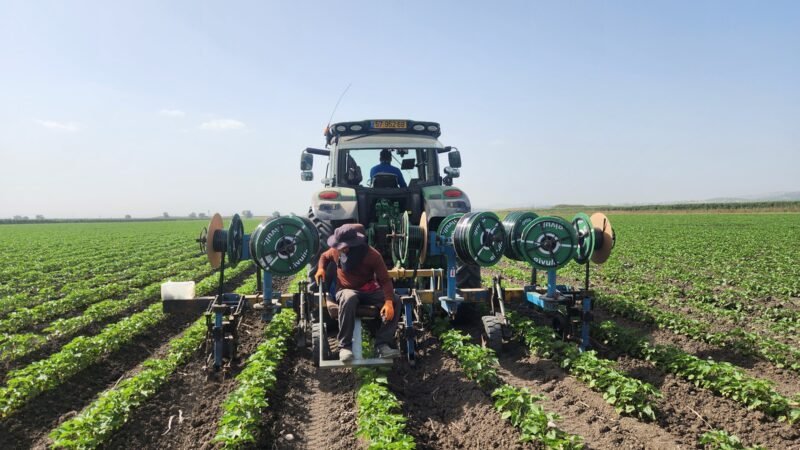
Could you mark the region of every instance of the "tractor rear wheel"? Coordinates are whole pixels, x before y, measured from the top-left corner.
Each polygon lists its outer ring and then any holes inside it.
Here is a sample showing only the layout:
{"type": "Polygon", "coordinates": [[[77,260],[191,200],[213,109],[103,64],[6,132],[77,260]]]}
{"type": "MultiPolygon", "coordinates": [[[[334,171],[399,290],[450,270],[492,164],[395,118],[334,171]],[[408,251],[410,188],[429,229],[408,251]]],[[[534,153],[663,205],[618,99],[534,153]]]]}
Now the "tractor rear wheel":
{"type": "Polygon", "coordinates": [[[329,222],[319,219],[314,213],[312,207],[309,207],[308,216],[309,220],[314,224],[318,231],[320,245],[318,254],[314,255],[309,262],[307,274],[310,288],[313,293],[318,289],[314,276],[316,272],[320,255],[328,249],[327,240],[333,233],[333,227],[329,222]]]}
{"type": "Polygon", "coordinates": [[[498,353],[502,350],[503,337],[502,328],[502,323],[498,317],[494,316],[483,316],[482,321],[484,330],[482,336],[482,342],[483,346],[491,349],[498,353]]]}
{"type": "Polygon", "coordinates": [[[320,351],[322,349],[323,359],[328,359],[330,356],[330,349],[326,338],[323,343],[322,334],[322,326],[319,322],[312,324],[312,360],[315,367],[319,367],[320,363],[320,351]]]}
{"type": "Polygon", "coordinates": [[[481,275],[480,266],[473,264],[467,264],[457,260],[456,271],[456,284],[458,288],[481,288],[481,275]]]}

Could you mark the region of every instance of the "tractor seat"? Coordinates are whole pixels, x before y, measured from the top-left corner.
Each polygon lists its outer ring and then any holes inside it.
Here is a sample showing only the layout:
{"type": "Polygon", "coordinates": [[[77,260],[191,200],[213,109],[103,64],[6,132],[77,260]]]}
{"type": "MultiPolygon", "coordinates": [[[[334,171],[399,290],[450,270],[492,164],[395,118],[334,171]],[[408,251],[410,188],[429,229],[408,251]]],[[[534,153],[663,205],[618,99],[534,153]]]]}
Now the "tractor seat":
{"type": "Polygon", "coordinates": [[[372,179],[372,187],[377,188],[399,188],[398,177],[394,174],[381,172],[376,174],[372,179]]]}
{"type": "MultiPolygon", "coordinates": [[[[376,319],[380,317],[380,309],[378,306],[370,305],[358,305],[356,309],[356,317],[364,319],[376,319]]],[[[338,316],[339,310],[338,304],[330,301],[326,301],[326,305],[329,315],[336,320],[338,320],[338,316]]]]}

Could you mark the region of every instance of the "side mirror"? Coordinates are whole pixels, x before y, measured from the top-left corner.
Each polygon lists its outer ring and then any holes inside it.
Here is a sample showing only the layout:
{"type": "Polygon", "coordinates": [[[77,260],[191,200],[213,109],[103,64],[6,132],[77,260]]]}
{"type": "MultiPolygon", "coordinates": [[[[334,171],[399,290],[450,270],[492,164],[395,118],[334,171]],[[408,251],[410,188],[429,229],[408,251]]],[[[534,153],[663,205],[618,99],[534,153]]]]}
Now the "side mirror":
{"type": "Polygon", "coordinates": [[[461,167],[461,163],[460,152],[456,149],[454,149],[448,153],[448,159],[450,167],[457,169],[461,167]]]}
{"type": "Polygon", "coordinates": [[[312,181],[313,179],[313,171],[309,170],[303,170],[301,173],[301,180],[304,181],[312,181]]]}
{"type": "Polygon", "coordinates": [[[447,176],[451,178],[458,178],[460,175],[460,169],[458,168],[446,167],[445,166],[444,171],[447,176]]]}
{"type": "Polygon", "coordinates": [[[313,155],[304,151],[304,152],[301,153],[301,160],[300,167],[302,171],[308,171],[312,170],[313,166],[313,155]]]}
{"type": "Polygon", "coordinates": [[[410,170],[414,168],[415,166],[415,159],[411,158],[409,159],[403,159],[401,163],[401,170],[410,170]]]}

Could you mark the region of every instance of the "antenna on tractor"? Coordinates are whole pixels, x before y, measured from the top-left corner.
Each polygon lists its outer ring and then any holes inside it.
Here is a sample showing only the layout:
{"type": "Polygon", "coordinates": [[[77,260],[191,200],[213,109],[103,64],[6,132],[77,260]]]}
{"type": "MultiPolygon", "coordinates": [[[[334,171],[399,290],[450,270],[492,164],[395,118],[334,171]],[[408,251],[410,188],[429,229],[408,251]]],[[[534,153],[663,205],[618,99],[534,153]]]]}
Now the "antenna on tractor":
{"type": "Polygon", "coordinates": [[[339,97],[337,101],[329,118],[326,129],[330,126],[331,123],[335,113],[341,101],[352,85],[352,82],[347,85],[347,86],[342,92],[339,97]]]}

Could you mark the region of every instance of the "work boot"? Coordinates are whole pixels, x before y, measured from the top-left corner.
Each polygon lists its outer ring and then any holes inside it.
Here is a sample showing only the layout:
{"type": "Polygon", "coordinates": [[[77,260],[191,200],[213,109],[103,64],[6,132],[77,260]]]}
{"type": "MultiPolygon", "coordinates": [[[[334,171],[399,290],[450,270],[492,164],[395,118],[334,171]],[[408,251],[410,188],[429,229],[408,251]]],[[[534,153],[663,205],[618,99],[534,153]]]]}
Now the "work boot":
{"type": "Polygon", "coordinates": [[[342,362],[349,362],[353,360],[354,358],[353,352],[349,349],[345,348],[341,348],[339,351],[339,360],[342,362]]]}
{"type": "Polygon", "coordinates": [[[378,355],[382,358],[392,358],[396,357],[400,355],[400,350],[391,348],[388,344],[379,344],[377,348],[378,355]]]}

